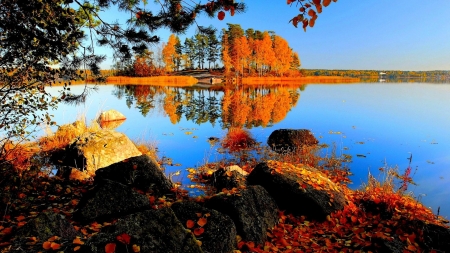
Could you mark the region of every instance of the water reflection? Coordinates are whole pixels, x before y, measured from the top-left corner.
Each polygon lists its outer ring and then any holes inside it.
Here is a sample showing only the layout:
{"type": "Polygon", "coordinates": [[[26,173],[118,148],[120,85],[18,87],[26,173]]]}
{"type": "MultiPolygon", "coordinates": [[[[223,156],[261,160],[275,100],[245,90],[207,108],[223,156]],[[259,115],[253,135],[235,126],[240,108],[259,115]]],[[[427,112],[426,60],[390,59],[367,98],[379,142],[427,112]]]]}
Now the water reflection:
{"type": "Polygon", "coordinates": [[[287,114],[297,103],[300,97],[300,88],[292,87],[245,87],[224,88],[220,90],[211,90],[187,88],[130,85],[132,86],[116,86],[112,94],[119,99],[125,98],[127,108],[135,107],[145,117],[153,110],[162,109],[169,118],[172,124],[178,124],[182,117],[196,124],[210,123],[214,126],[218,121],[223,129],[227,129],[233,127],[244,127],[249,129],[255,127],[265,127],[279,122],[285,118],[287,114]]]}

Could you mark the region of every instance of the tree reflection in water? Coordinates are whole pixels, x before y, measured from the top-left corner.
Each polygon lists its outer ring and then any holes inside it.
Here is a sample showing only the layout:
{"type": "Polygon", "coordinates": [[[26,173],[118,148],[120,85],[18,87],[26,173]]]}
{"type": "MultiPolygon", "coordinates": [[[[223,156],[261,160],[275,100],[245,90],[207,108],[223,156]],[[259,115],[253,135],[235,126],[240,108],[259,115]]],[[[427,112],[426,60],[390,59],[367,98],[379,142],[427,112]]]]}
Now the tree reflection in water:
{"type": "Polygon", "coordinates": [[[284,119],[289,111],[296,105],[300,97],[301,87],[240,87],[228,88],[222,87],[216,90],[196,88],[135,85],[128,86],[116,86],[115,90],[113,94],[120,99],[124,97],[129,109],[133,106],[140,111],[143,116],[154,110],[161,110],[168,116],[172,124],[177,124],[181,119],[184,116],[187,121],[191,121],[197,124],[210,123],[214,126],[219,120],[222,129],[237,128],[251,128],[260,126],[265,127],[278,122],[284,119]]]}

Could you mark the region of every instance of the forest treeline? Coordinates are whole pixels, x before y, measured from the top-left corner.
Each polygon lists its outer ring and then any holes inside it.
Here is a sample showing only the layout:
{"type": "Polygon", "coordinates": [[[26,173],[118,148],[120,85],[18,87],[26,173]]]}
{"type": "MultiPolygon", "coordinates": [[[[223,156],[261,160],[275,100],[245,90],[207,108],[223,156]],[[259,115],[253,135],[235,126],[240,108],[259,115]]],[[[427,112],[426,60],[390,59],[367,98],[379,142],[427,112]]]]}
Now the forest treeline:
{"type": "Polygon", "coordinates": [[[450,80],[450,71],[446,70],[422,71],[409,71],[391,70],[387,71],[381,70],[339,70],[317,69],[302,69],[301,71],[304,76],[334,76],[357,77],[363,79],[379,79],[379,78],[395,80],[398,79],[421,79],[446,80],[450,80]]]}
{"type": "Polygon", "coordinates": [[[196,32],[194,36],[185,38],[183,42],[178,36],[172,34],[166,42],[135,56],[128,61],[119,61],[114,66],[114,75],[138,76],[142,77],[169,74],[175,71],[190,69],[222,69],[226,75],[255,76],[299,76],[301,63],[298,53],[293,50],[285,39],[271,31],[261,31],[250,28],[245,30],[238,24],[227,24],[229,29],[223,29],[217,36],[217,30],[211,27],[196,32]]]}

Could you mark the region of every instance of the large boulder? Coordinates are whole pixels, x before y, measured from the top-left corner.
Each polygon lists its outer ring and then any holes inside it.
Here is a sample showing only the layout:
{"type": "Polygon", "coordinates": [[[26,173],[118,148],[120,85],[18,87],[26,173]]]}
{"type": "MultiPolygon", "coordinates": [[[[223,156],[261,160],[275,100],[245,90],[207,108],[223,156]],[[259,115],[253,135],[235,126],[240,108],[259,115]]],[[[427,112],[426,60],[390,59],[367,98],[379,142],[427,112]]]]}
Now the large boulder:
{"type": "Polygon", "coordinates": [[[163,208],[156,210],[148,210],[128,215],[118,220],[117,223],[109,227],[105,227],[102,232],[92,237],[81,247],[80,252],[85,253],[105,253],[105,244],[112,243],[116,244],[116,253],[126,253],[133,252],[132,245],[140,246],[140,253],[201,253],[203,252],[192,233],[188,230],[186,230],[170,208],[163,208]],[[125,234],[130,237],[128,243],[121,243],[117,238],[125,234]]]}
{"type": "Polygon", "coordinates": [[[345,197],[336,184],[329,180],[324,174],[313,168],[305,167],[297,167],[291,164],[274,161],[269,161],[257,165],[247,178],[248,185],[262,185],[270,194],[274,198],[280,209],[298,215],[304,215],[310,218],[318,220],[324,220],[326,216],[337,210],[342,210],[346,202],[345,197]]]}
{"type": "Polygon", "coordinates": [[[249,186],[245,189],[234,193],[223,194],[225,193],[218,194],[206,201],[205,206],[216,210],[229,216],[233,221],[236,226],[237,231],[244,241],[252,241],[258,244],[262,244],[265,242],[267,235],[267,229],[274,227],[278,220],[277,206],[272,198],[262,186],[249,186]]]}
{"type": "Polygon", "coordinates": [[[149,198],[134,191],[129,187],[120,183],[109,180],[102,180],[93,187],[90,191],[83,195],[76,209],[78,209],[74,215],[74,219],[86,222],[97,220],[97,221],[102,220],[120,217],[135,212],[151,208],[149,198]]]}
{"type": "Polygon", "coordinates": [[[123,160],[133,157],[142,155],[142,154],[128,137],[122,133],[111,130],[99,130],[101,131],[86,132],[79,136],[63,150],[55,153],[52,158],[53,161],[64,166],[68,166],[77,168],[81,170],[87,170],[88,174],[93,175],[97,169],[103,168],[123,160]]]}
{"type": "Polygon", "coordinates": [[[310,131],[306,129],[279,129],[272,132],[268,139],[268,145],[275,151],[279,153],[287,152],[291,152],[300,149],[305,146],[311,146],[315,145],[319,143],[318,141],[310,131]]]}
{"type": "Polygon", "coordinates": [[[185,201],[183,202],[175,202],[171,207],[178,219],[188,229],[194,230],[203,228],[204,232],[197,237],[202,242],[201,247],[204,252],[225,253],[232,252],[236,247],[236,228],[230,217],[212,209],[205,208],[194,202],[185,201]],[[188,221],[194,222],[194,227],[187,227],[188,221]],[[202,226],[198,225],[198,221],[207,221],[204,225],[200,222],[202,226]]]}
{"type": "Polygon", "coordinates": [[[243,174],[242,174],[237,170],[233,170],[226,168],[221,168],[215,171],[212,175],[211,182],[212,186],[216,188],[217,192],[221,192],[224,189],[230,190],[234,188],[240,188],[246,185],[246,179],[243,174]]]}
{"type": "Polygon", "coordinates": [[[450,231],[448,227],[438,225],[424,222],[425,221],[415,220],[413,223],[415,227],[423,231],[423,243],[426,249],[432,249],[438,252],[450,252],[450,231]]]}
{"type": "Polygon", "coordinates": [[[33,219],[29,221],[23,226],[18,229],[16,233],[16,238],[20,240],[20,238],[31,237],[37,237],[41,241],[45,241],[49,238],[53,236],[61,237],[65,239],[70,240],[74,239],[78,234],[74,227],[64,218],[60,215],[52,212],[42,212],[33,219]]]}
{"type": "Polygon", "coordinates": [[[133,157],[121,162],[115,163],[105,168],[100,169],[95,172],[95,182],[107,179],[131,186],[144,191],[150,191],[157,195],[161,195],[170,191],[173,186],[172,182],[168,179],[162,171],[158,163],[153,159],[146,155],[140,155],[142,156],[133,157]]]}

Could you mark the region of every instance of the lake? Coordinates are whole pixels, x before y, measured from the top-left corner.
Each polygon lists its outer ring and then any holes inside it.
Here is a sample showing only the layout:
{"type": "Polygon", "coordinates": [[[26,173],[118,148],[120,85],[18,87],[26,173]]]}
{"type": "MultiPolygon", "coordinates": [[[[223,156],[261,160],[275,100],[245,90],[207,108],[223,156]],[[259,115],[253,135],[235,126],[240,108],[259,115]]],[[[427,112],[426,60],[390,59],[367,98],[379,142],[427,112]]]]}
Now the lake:
{"type": "MultiPolygon", "coordinates": [[[[321,143],[326,143],[331,146],[323,152],[330,153],[334,144],[338,154],[347,154],[353,157],[349,166],[352,173],[350,187],[357,190],[366,180],[369,172],[378,177],[380,167],[398,167],[400,173],[405,172],[412,154],[412,178],[417,185],[410,185],[407,191],[412,191],[415,197],[436,212],[439,207],[441,216],[450,217],[450,167],[450,84],[416,83],[354,83],[350,84],[310,84],[297,87],[287,87],[269,88],[263,87],[210,90],[206,89],[145,86],[125,86],[101,85],[97,91],[92,93],[84,104],[76,106],[62,105],[54,112],[55,120],[59,125],[72,122],[78,117],[85,116],[88,124],[102,111],[114,109],[123,113],[128,119],[116,130],[127,134],[132,140],[143,139],[156,143],[159,151],[159,156],[171,158],[175,166],[165,166],[166,174],[181,171],[180,175],[174,179],[179,180],[185,185],[189,185],[186,169],[222,159],[223,155],[218,152],[219,145],[211,146],[207,139],[211,137],[224,137],[230,127],[246,127],[257,140],[265,144],[272,131],[283,128],[310,129],[321,143]]],[[[74,93],[81,92],[83,86],[73,86],[74,93]]],[[[49,88],[52,93],[59,88],[49,88]]]]}

